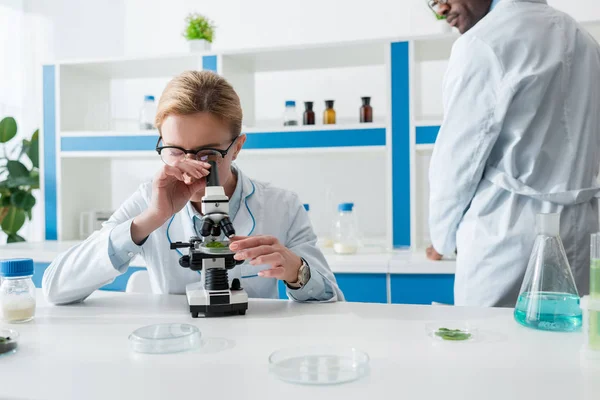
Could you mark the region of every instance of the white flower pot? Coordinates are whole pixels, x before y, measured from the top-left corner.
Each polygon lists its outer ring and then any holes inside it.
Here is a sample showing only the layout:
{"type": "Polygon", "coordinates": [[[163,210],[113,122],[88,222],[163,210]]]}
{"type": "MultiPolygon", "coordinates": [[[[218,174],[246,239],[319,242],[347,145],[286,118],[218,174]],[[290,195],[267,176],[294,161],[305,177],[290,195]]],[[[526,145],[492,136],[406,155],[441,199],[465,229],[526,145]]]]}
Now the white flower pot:
{"type": "Polygon", "coordinates": [[[203,52],[210,51],[211,47],[211,43],[204,39],[196,39],[194,40],[188,40],[190,51],[195,52],[203,52]]]}

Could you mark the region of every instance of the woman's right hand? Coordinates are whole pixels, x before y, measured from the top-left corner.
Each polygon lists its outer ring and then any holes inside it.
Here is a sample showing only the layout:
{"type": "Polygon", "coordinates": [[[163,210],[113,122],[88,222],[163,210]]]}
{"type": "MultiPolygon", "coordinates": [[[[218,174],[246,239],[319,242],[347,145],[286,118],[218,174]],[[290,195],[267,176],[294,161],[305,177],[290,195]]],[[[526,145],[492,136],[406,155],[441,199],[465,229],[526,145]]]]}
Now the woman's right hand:
{"type": "Polygon", "coordinates": [[[162,226],[166,221],[183,208],[195,193],[205,187],[206,183],[205,177],[209,174],[210,164],[200,161],[186,159],[172,166],[164,165],[158,173],[153,182],[152,195],[148,209],[133,219],[131,230],[132,241],[139,244],[155,230],[162,226]]]}
{"type": "Polygon", "coordinates": [[[210,164],[195,160],[184,160],[172,166],[164,165],[157,175],[153,183],[152,198],[148,210],[158,218],[165,221],[184,207],[193,195],[195,193],[205,187],[206,183],[205,177],[209,174],[210,164]]]}

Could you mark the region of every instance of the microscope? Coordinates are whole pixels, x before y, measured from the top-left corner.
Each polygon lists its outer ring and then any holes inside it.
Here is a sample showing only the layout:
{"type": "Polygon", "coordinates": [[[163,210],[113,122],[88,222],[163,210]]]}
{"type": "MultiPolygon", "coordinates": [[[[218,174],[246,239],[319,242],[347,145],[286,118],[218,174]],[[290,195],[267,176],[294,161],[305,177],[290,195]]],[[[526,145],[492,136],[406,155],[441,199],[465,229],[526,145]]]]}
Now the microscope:
{"type": "Polygon", "coordinates": [[[229,218],[229,198],[225,195],[224,188],[220,186],[216,162],[210,161],[211,167],[208,177],[204,195],[201,201],[202,217],[201,237],[191,237],[189,243],[177,242],[171,244],[170,249],[189,249],[188,254],[181,257],[179,263],[182,267],[197,271],[203,270],[200,282],[193,283],[186,286],[186,294],[192,317],[196,318],[201,314],[205,316],[245,315],[248,305],[248,295],[242,287],[239,279],[233,279],[230,287],[227,271],[244,262],[233,259],[234,254],[229,248],[229,240],[220,241],[221,233],[227,238],[235,236],[235,230],[229,218]]]}

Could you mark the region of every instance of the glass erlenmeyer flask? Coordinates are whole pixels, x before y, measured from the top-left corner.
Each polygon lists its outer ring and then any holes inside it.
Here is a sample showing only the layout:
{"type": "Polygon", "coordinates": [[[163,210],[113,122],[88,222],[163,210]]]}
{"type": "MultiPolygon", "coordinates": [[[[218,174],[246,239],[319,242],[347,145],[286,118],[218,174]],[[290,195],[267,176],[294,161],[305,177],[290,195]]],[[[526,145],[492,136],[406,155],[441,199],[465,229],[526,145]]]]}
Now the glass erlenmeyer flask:
{"type": "Polygon", "coordinates": [[[514,313],[515,320],[525,326],[541,330],[556,331],[576,331],[582,326],[582,314],[579,304],[580,300],[562,242],[559,235],[560,214],[554,214],[538,214],[536,221],[537,235],[529,261],[514,313]]]}

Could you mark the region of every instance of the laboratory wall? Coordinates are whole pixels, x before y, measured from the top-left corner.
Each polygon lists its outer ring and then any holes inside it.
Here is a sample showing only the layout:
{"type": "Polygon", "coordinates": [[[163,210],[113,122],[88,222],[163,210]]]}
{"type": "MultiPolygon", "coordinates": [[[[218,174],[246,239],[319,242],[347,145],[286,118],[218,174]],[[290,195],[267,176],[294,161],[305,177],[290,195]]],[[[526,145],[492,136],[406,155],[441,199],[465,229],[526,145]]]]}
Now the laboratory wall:
{"type": "MultiPolygon", "coordinates": [[[[15,62],[0,61],[0,115],[11,114],[22,120],[22,133],[26,134],[41,125],[41,64],[68,59],[83,59],[187,52],[187,45],[181,34],[186,13],[196,11],[209,16],[218,25],[213,49],[232,49],[297,45],[378,38],[439,32],[443,25],[434,19],[424,0],[373,0],[369,2],[354,0],[305,0],[301,1],[259,0],[196,1],[188,0],[114,0],[92,1],[60,0],[0,0],[0,28],[4,45],[0,49],[3,60],[19,60],[15,62]],[[17,40],[7,40],[9,32],[20,32],[17,40]]],[[[386,165],[383,154],[370,153],[356,159],[357,167],[349,171],[336,169],[336,159],[327,160],[319,159],[320,164],[307,166],[312,160],[297,154],[285,158],[285,168],[278,168],[278,160],[268,161],[260,157],[242,156],[238,163],[254,177],[283,186],[290,186],[288,176],[299,176],[305,170],[313,176],[319,172],[323,179],[287,187],[298,192],[305,201],[313,204],[320,231],[329,224],[328,213],[337,201],[357,202],[361,224],[368,235],[379,236],[386,232],[381,220],[385,214],[386,177],[380,174],[369,184],[371,166],[378,172],[386,165]],[[323,194],[329,179],[348,182],[348,192],[323,194]],[[372,198],[385,199],[373,205],[372,198]],[[328,203],[322,210],[318,203],[328,203]]],[[[379,117],[384,114],[388,85],[382,65],[350,68],[257,73],[254,119],[264,125],[279,123],[285,100],[314,101],[318,119],[326,99],[335,99],[339,121],[356,121],[361,96],[371,96],[376,122],[388,123],[379,117]]],[[[159,96],[167,80],[168,79],[114,81],[111,86],[111,129],[128,129],[135,124],[144,94],[159,96]]],[[[424,63],[416,73],[421,96],[415,100],[416,114],[424,120],[441,117],[441,80],[446,64],[443,60],[424,63]]],[[[123,177],[111,190],[112,202],[115,207],[135,185],[138,180],[147,179],[157,163],[150,161],[131,163],[118,160],[111,162],[111,172],[123,177]]],[[[600,7],[596,0],[549,0],[550,4],[581,20],[600,19],[600,7]]],[[[29,240],[42,240],[42,220],[39,207],[33,216],[35,224],[23,232],[29,240]]]]}

